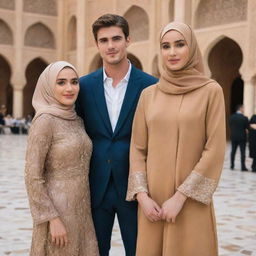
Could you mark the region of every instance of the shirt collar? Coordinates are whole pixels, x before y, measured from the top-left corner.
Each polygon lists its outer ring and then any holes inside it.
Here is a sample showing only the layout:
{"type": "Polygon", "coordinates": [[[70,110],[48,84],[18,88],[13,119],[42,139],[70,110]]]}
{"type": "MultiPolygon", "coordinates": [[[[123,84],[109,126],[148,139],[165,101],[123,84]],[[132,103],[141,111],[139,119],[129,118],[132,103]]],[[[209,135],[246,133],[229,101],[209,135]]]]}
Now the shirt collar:
{"type": "MultiPolygon", "coordinates": [[[[122,80],[120,81],[126,80],[124,81],[128,82],[130,77],[131,69],[132,66],[130,61],[128,59],[129,66],[128,70],[126,74],[122,80]]],[[[105,83],[106,79],[113,79],[109,77],[108,77],[105,71],[105,69],[103,66],[103,80],[105,83]]]]}

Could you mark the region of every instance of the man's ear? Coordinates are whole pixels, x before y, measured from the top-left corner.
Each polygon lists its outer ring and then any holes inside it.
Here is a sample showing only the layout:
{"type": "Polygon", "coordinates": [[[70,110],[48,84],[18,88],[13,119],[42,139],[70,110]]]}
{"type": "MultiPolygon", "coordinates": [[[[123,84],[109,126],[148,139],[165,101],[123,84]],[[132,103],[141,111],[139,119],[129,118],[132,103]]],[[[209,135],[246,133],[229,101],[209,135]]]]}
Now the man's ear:
{"type": "Polygon", "coordinates": [[[126,39],[126,47],[128,47],[130,45],[131,41],[131,39],[129,35],[126,39]]]}

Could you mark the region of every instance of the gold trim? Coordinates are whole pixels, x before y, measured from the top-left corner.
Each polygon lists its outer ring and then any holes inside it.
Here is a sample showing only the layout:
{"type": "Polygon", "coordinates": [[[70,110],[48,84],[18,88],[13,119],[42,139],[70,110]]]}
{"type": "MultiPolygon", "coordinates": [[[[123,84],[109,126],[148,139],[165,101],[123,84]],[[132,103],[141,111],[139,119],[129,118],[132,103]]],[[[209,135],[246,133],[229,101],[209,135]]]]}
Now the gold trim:
{"type": "Polygon", "coordinates": [[[139,192],[147,192],[148,194],[147,181],[146,172],[144,171],[134,171],[129,174],[128,187],[126,198],[127,202],[128,201],[136,200],[136,194],[139,192]]]}
{"type": "Polygon", "coordinates": [[[213,179],[208,178],[194,171],[192,171],[192,172],[186,179],[178,188],[178,192],[179,191],[189,197],[203,203],[207,205],[209,205],[212,199],[212,196],[217,186],[217,182],[213,179]]]}

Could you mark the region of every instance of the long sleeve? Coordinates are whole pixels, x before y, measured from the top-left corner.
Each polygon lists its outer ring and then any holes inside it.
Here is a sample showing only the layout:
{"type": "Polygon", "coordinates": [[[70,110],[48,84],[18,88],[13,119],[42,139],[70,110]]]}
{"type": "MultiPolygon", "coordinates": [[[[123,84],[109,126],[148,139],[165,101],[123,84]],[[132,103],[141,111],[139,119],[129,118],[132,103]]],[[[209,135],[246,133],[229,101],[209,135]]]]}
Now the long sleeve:
{"type": "Polygon", "coordinates": [[[147,186],[146,169],[147,148],[148,140],[148,132],[145,114],[144,107],[144,97],[142,92],[138,103],[133,122],[131,142],[130,149],[130,171],[129,175],[127,195],[126,200],[130,201],[135,199],[136,194],[139,192],[148,192],[147,186]]]}
{"type": "Polygon", "coordinates": [[[39,224],[51,220],[59,215],[52,202],[48,194],[45,182],[46,182],[44,174],[45,170],[45,166],[46,158],[50,148],[52,140],[52,123],[50,117],[46,115],[43,115],[38,117],[32,125],[30,129],[28,140],[27,151],[26,155],[25,176],[25,180],[32,216],[35,224],[39,224]]]}
{"type": "Polygon", "coordinates": [[[205,122],[206,122],[206,140],[204,149],[201,158],[194,168],[189,176],[185,180],[178,188],[178,190],[187,196],[193,199],[208,205],[212,201],[212,196],[217,186],[221,173],[223,165],[226,144],[225,129],[225,109],[223,93],[221,88],[219,85],[215,85],[210,92],[208,105],[205,122]]]}

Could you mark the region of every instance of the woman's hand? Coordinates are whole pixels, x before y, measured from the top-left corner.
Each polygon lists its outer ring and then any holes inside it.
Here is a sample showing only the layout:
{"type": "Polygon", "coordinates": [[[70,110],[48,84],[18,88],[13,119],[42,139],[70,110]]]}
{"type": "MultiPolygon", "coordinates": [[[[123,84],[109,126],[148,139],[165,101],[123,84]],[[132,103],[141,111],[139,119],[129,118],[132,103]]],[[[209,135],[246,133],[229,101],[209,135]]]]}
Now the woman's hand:
{"type": "Polygon", "coordinates": [[[137,199],[142,210],[146,217],[152,222],[157,221],[161,219],[161,209],[155,201],[150,198],[146,192],[139,192],[137,195],[137,199]]]}
{"type": "Polygon", "coordinates": [[[161,215],[162,219],[167,221],[168,222],[172,221],[172,223],[175,223],[176,218],[179,213],[181,210],[185,201],[186,201],[187,197],[183,194],[181,192],[177,191],[172,197],[163,203],[162,207],[162,211],[161,215]]]}
{"type": "Polygon", "coordinates": [[[50,231],[52,239],[52,243],[59,247],[62,247],[67,245],[68,241],[67,237],[67,233],[64,225],[62,222],[59,217],[58,217],[49,221],[50,223],[50,231]]]}
{"type": "Polygon", "coordinates": [[[256,124],[250,124],[250,126],[252,129],[256,129],[256,124]]]}

